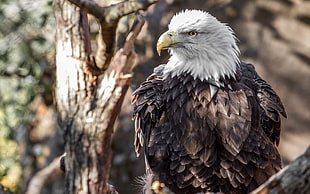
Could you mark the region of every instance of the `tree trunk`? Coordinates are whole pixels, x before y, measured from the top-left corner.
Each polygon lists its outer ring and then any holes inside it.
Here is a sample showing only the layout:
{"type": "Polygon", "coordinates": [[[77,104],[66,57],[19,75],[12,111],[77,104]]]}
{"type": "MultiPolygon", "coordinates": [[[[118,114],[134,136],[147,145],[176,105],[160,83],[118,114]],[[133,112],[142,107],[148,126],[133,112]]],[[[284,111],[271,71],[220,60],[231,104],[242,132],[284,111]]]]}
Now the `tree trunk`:
{"type": "MultiPolygon", "coordinates": [[[[56,58],[56,86],[55,90],[56,104],[59,116],[59,125],[64,131],[66,158],[66,193],[105,193],[105,185],[108,178],[111,153],[111,149],[105,149],[105,145],[110,146],[112,129],[111,125],[116,116],[104,111],[104,106],[109,106],[109,99],[105,98],[100,98],[90,95],[90,89],[87,75],[83,70],[84,63],[82,59],[87,56],[83,34],[81,26],[82,21],[86,15],[82,13],[78,7],[65,0],[56,0],[54,3],[57,23],[56,58]],[[103,115],[104,112],[108,114],[103,115]]],[[[103,92],[103,84],[97,88],[103,92]]],[[[106,91],[109,96],[112,91],[106,91]]],[[[119,99],[111,99],[115,102],[119,99]]]]}
{"type": "MultiPolygon", "coordinates": [[[[107,32],[102,32],[105,28],[102,26],[116,26],[119,18],[138,10],[144,9],[157,1],[143,1],[131,2],[128,9],[126,9],[126,0],[119,10],[116,4],[114,11],[112,7],[103,8],[92,1],[86,1],[70,0],[73,4],[66,0],[54,0],[54,10],[57,24],[56,47],[56,83],[55,94],[58,113],[59,125],[64,130],[65,148],[66,156],[65,160],[66,180],[66,193],[108,193],[107,181],[108,181],[111,158],[111,140],[114,122],[119,112],[124,97],[132,77],[131,70],[135,61],[135,56],[133,43],[143,24],[142,20],[138,20],[133,27],[133,31],[128,35],[124,48],[116,52],[114,56],[105,55],[112,58],[103,58],[106,60],[104,69],[100,69],[96,64],[95,57],[92,56],[91,45],[88,20],[86,11],[92,14],[97,18],[101,25],[101,34],[112,34],[112,41],[115,41],[115,32],[107,28],[107,32]],[[118,18],[109,17],[109,11],[115,13],[119,11],[118,18]],[[107,19],[112,22],[107,24],[107,19]]],[[[107,48],[111,45],[116,45],[109,40],[108,42],[100,35],[97,42],[101,44],[108,44],[103,48],[107,48]]],[[[97,46],[103,52],[102,48],[97,46]]]]}

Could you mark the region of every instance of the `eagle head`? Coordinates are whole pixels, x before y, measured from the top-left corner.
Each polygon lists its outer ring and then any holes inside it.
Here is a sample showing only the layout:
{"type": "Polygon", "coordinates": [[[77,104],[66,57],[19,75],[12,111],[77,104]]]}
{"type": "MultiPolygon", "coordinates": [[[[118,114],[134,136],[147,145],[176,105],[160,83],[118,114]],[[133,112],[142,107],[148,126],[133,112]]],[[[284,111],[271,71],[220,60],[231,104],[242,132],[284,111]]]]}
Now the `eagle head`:
{"type": "Polygon", "coordinates": [[[207,12],[199,10],[185,10],[173,16],[170,22],[168,31],[167,31],[161,35],[157,43],[157,47],[158,55],[164,49],[169,49],[171,57],[165,67],[164,74],[165,75],[171,74],[173,76],[179,75],[183,73],[190,73],[195,79],[206,80],[211,80],[217,82],[222,78],[228,78],[235,77],[236,70],[239,63],[239,51],[234,33],[230,27],[218,20],[207,12]]]}

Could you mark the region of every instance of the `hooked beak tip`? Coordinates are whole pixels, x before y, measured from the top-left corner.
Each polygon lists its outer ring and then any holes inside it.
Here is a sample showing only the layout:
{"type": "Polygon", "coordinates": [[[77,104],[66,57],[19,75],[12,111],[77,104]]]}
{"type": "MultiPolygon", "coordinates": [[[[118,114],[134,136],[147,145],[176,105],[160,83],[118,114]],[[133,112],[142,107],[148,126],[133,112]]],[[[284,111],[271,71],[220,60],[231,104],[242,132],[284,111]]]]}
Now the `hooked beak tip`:
{"type": "Polygon", "coordinates": [[[173,43],[174,32],[168,31],[164,33],[159,37],[157,44],[157,52],[159,56],[161,55],[161,51],[162,49],[166,49],[170,47],[173,43]]]}
{"type": "Polygon", "coordinates": [[[157,47],[157,52],[160,57],[161,55],[161,48],[157,47]]]}

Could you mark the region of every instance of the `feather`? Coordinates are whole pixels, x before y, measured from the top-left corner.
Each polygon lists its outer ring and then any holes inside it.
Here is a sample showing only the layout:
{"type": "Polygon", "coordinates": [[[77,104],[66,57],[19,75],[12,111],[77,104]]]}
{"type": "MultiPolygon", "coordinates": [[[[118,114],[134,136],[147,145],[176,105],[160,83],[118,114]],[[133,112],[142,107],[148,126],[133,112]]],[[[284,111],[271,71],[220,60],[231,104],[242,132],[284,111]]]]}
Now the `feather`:
{"type": "MultiPolygon", "coordinates": [[[[154,70],[153,74],[134,91],[132,101],[134,105],[133,119],[135,120],[135,148],[138,155],[143,146],[146,162],[150,171],[175,193],[204,193],[211,191],[226,193],[238,193],[243,194],[248,193],[257,186],[257,181],[265,180],[281,168],[281,161],[280,156],[275,146],[279,141],[281,121],[280,115],[286,116],[284,108],[279,98],[269,85],[257,75],[253,66],[240,62],[231,75],[228,69],[233,67],[229,64],[221,64],[213,69],[217,73],[212,77],[205,77],[197,70],[190,69],[198,66],[202,68],[206,61],[198,64],[186,63],[187,70],[181,71],[180,65],[185,65],[179,62],[175,65],[177,58],[170,58],[171,62],[154,70]],[[221,66],[225,66],[225,73],[219,71],[221,66]],[[174,68],[180,68],[177,72],[169,71],[174,68]],[[223,76],[217,79],[216,75],[223,76]]],[[[205,73],[211,69],[199,69],[205,73]]]]}
{"type": "MultiPolygon", "coordinates": [[[[216,93],[218,91],[218,87],[214,86],[210,84],[210,94],[212,99],[213,97],[216,93]]],[[[209,101],[210,101],[210,100],[209,99],[209,101]]]]}
{"type": "Polygon", "coordinates": [[[186,166],[184,165],[179,165],[177,169],[176,170],[177,173],[181,173],[185,170],[186,166]]]}

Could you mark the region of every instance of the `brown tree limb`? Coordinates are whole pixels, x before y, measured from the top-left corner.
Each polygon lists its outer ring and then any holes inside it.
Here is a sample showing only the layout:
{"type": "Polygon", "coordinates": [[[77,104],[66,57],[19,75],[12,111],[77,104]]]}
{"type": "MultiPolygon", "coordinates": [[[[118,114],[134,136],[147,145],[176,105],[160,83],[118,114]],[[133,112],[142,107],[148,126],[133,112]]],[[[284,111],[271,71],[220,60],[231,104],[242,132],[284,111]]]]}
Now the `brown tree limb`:
{"type": "Polygon", "coordinates": [[[57,178],[62,173],[60,167],[60,159],[64,156],[60,156],[56,158],[50,163],[50,164],[36,173],[31,179],[28,185],[28,187],[26,193],[27,194],[40,194],[42,190],[42,189],[46,183],[51,181],[57,178]]]}
{"type": "Polygon", "coordinates": [[[253,194],[298,194],[310,194],[310,147],[308,147],[307,151],[302,155],[292,162],[289,165],[273,176],[270,179],[255,190],[250,193],[253,194]]]}
{"type": "Polygon", "coordinates": [[[144,18],[142,16],[138,15],[134,22],[130,31],[128,35],[127,36],[126,41],[122,49],[121,49],[116,53],[112,62],[108,70],[108,72],[115,71],[117,75],[118,74],[122,73],[122,77],[124,77],[126,73],[127,75],[125,76],[130,76],[131,71],[134,65],[135,65],[135,61],[136,55],[134,51],[134,42],[145,22],[144,18]],[[125,64],[124,60],[128,60],[125,64]]]}
{"type": "Polygon", "coordinates": [[[102,7],[97,4],[93,1],[89,0],[69,0],[69,1],[88,13],[96,17],[100,22],[100,23],[109,25],[110,24],[114,25],[114,24],[118,22],[121,17],[125,16],[140,10],[145,10],[151,5],[157,2],[159,0],[143,0],[129,1],[125,1],[106,7],[102,7]]]}
{"type": "Polygon", "coordinates": [[[97,39],[97,49],[94,63],[98,69],[100,74],[105,71],[108,67],[113,56],[116,42],[115,41],[116,30],[118,22],[121,17],[125,16],[140,10],[145,10],[151,5],[157,2],[159,0],[148,0],[126,1],[122,2],[106,7],[102,7],[90,0],[69,0],[69,1],[88,13],[91,14],[97,18],[100,24],[100,30],[99,35],[97,39]]]}

